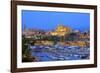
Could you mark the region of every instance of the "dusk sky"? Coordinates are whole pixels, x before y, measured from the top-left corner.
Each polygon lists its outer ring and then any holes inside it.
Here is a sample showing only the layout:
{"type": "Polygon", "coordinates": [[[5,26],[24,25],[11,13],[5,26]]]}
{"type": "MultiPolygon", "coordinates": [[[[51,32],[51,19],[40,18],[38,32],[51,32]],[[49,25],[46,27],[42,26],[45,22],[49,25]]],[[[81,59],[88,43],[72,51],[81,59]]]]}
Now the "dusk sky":
{"type": "Polygon", "coordinates": [[[26,26],[26,28],[38,29],[45,30],[54,30],[58,25],[63,24],[65,26],[67,26],[73,29],[82,31],[86,31],[90,29],[90,14],[88,13],[83,13],[69,12],[52,12],[48,11],[50,12],[46,11],[38,11],[26,10],[22,10],[22,27],[26,26]]]}

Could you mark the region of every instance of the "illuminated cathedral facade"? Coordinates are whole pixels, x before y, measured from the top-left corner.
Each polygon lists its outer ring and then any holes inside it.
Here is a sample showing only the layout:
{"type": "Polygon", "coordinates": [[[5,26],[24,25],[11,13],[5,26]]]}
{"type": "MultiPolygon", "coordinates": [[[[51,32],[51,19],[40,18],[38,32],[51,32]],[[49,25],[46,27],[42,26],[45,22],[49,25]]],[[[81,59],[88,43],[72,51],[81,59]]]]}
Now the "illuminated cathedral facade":
{"type": "Polygon", "coordinates": [[[51,35],[56,36],[64,36],[72,32],[72,29],[68,27],[61,25],[59,25],[56,29],[55,31],[51,32],[51,35]]]}

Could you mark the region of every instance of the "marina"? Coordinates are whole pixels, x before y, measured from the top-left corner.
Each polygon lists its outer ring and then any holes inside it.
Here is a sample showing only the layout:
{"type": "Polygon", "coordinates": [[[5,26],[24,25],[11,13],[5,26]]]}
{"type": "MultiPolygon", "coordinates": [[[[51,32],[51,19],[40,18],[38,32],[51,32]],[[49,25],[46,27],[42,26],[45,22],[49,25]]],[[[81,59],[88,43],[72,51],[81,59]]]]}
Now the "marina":
{"type": "Polygon", "coordinates": [[[76,60],[89,59],[90,56],[89,51],[90,53],[89,47],[84,47],[84,48],[76,46],[63,46],[59,45],[49,46],[44,46],[40,45],[42,46],[30,46],[32,56],[36,57],[37,59],[37,61],[56,61],[71,60],[76,60]]]}

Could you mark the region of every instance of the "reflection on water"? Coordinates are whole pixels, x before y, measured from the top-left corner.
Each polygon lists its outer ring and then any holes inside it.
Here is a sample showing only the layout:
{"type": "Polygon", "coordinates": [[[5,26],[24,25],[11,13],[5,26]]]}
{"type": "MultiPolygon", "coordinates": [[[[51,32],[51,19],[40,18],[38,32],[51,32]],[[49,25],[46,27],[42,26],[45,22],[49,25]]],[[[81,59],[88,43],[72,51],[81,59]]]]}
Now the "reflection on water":
{"type": "Polygon", "coordinates": [[[32,52],[32,56],[36,57],[37,59],[37,61],[56,61],[71,60],[76,60],[89,59],[90,55],[90,48],[88,47],[84,47],[84,48],[76,46],[63,46],[59,45],[51,46],[43,46],[39,45],[41,46],[30,46],[31,52],[32,52]]]}

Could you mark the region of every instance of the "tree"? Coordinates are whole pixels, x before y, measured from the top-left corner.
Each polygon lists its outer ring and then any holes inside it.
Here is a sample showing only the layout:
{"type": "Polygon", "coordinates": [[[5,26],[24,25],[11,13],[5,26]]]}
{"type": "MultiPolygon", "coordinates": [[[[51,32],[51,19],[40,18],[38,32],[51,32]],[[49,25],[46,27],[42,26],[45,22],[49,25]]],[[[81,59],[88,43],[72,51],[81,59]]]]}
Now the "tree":
{"type": "Polygon", "coordinates": [[[70,33],[69,35],[65,36],[65,40],[68,41],[73,41],[78,39],[78,37],[77,33],[70,33]]]}
{"type": "Polygon", "coordinates": [[[22,36],[22,59],[23,57],[22,61],[33,61],[30,59],[31,55],[29,48],[29,41],[26,37],[25,39],[25,36],[22,36]]]}

